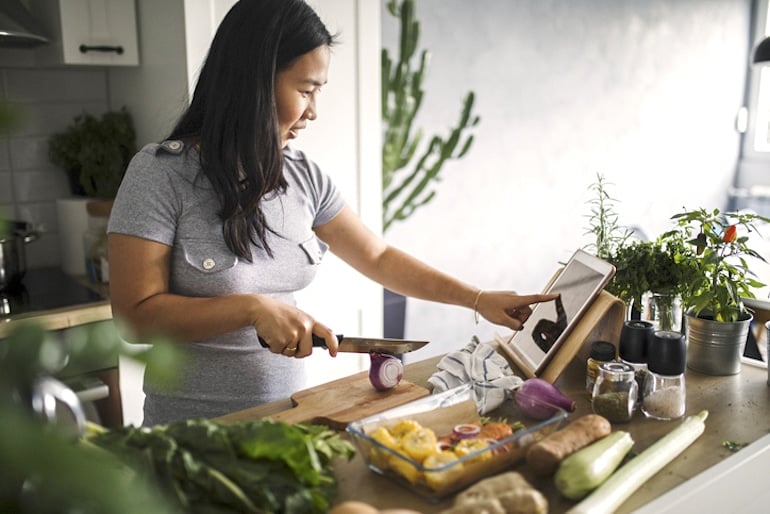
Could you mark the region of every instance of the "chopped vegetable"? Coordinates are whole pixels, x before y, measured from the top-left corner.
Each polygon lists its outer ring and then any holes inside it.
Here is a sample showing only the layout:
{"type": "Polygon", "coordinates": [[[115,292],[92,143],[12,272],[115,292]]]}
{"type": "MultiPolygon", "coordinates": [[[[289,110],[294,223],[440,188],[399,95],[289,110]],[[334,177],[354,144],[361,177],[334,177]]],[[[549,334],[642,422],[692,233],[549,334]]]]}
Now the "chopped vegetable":
{"type": "Polygon", "coordinates": [[[727,441],[727,440],[722,442],[722,446],[732,452],[737,452],[750,444],[745,442],[741,443],[733,441],[727,441]]]}
{"type": "Polygon", "coordinates": [[[464,465],[486,461],[496,455],[509,451],[511,443],[499,446],[490,451],[489,447],[510,436],[516,431],[524,427],[519,421],[511,425],[501,421],[492,421],[486,419],[455,425],[451,433],[437,438],[433,430],[412,419],[401,419],[391,426],[379,426],[369,433],[369,437],[380,444],[372,444],[367,450],[370,462],[382,470],[391,470],[413,484],[425,485],[432,489],[437,490],[458,479],[463,473],[464,465]],[[461,462],[455,462],[460,459],[466,459],[461,462]]]}
{"type": "Polygon", "coordinates": [[[555,386],[549,382],[543,379],[534,377],[525,380],[517,390],[514,398],[516,403],[525,414],[535,419],[541,420],[550,418],[558,411],[557,406],[569,412],[574,411],[576,403],[555,386]]]}
{"type": "Polygon", "coordinates": [[[475,424],[465,423],[467,424],[460,424],[456,425],[453,429],[453,436],[460,439],[474,438],[478,436],[481,431],[481,425],[475,424]]]}
{"type": "Polygon", "coordinates": [[[624,431],[615,431],[609,435],[573,453],[562,461],[554,477],[556,487],[564,497],[574,500],[581,499],[604,482],[618,467],[623,459],[633,446],[634,442],[629,433],[624,431]]]}
{"type": "Polygon", "coordinates": [[[151,428],[123,427],[90,436],[87,441],[115,454],[141,476],[154,476],[158,485],[170,499],[176,501],[180,511],[195,513],[220,511],[294,513],[322,513],[327,511],[336,493],[336,483],[331,466],[332,459],[342,457],[350,459],[354,453],[353,446],[327,427],[301,424],[292,425],[268,420],[222,423],[200,418],[151,428]]]}
{"type": "Polygon", "coordinates": [[[421,462],[428,456],[436,452],[437,439],[435,433],[430,428],[421,427],[410,432],[403,436],[401,440],[401,447],[407,456],[419,462],[421,462]]]}
{"type": "Polygon", "coordinates": [[[397,386],[403,377],[404,367],[400,359],[392,355],[371,352],[370,357],[371,362],[369,373],[370,382],[374,388],[380,391],[387,391],[397,386]]]}
{"type": "Polygon", "coordinates": [[[567,513],[572,514],[594,514],[613,513],[640,487],[650,478],[676,457],[696,440],[705,430],[705,420],[708,415],[708,411],[704,410],[697,414],[688,417],[677,427],[646,449],[633,459],[621,467],[600,486],[567,513]]]}
{"type": "Polygon", "coordinates": [[[576,451],[610,434],[611,430],[611,423],[605,418],[595,414],[588,414],[576,419],[564,428],[550,434],[540,441],[532,445],[527,452],[526,459],[527,463],[534,473],[538,475],[545,475],[555,472],[562,460],[576,451]]]}

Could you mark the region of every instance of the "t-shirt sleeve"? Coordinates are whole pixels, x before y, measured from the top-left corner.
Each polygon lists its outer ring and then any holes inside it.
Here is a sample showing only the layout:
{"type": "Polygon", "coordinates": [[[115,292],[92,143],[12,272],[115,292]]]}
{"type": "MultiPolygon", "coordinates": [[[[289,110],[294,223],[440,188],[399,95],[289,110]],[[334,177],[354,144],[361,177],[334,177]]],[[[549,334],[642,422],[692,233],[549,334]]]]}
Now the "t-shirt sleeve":
{"type": "Polygon", "coordinates": [[[318,165],[303,154],[304,160],[307,166],[307,171],[308,177],[313,186],[312,188],[315,202],[315,214],[313,227],[325,224],[337,215],[345,205],[345,201],[341,193],[330,177],[320,169],[318,165]]]}
{"type": "Polygon", "coordinates": [[[179,203],[172,179],[173,174],[164,166],[162,160],[152,151],[145,148],[134,157],[128,167],[114,202],[107,228],[108,233],[117,233],[144,238],[171,246],[175,237],[179,203]]]}

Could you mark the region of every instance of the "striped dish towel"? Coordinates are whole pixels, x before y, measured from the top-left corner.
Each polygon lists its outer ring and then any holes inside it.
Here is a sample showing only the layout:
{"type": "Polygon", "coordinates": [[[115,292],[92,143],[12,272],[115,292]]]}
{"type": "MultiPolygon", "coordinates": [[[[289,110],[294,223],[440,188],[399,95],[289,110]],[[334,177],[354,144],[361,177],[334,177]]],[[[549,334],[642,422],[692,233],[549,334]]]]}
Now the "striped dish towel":
{"type": "Polygon", "coordinates": [[[497,352],[495,342],[482,342],[474,335],[471,342],[463,348],[449,353],[442,358],[437,365],[437,371],[432,374],[428,380],[434,394],[442,392],[466,383],[472,383],[476,402],[479,414],[486,414],[499,406],[507,399],[511,398],[514,391],[524,380],[514,374],[505,358],[497,352]]]}

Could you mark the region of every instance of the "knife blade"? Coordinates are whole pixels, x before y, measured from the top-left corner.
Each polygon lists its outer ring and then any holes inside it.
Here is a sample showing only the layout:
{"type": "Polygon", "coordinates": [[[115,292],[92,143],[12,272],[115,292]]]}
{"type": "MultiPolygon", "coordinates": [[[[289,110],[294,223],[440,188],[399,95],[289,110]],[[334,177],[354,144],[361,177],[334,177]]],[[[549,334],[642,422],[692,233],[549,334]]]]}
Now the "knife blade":
{"type": "MultiPolygon", "coordinates": [[[[377,352],[379,353],[400,354],[410,352],[419,349],[429,343],[426,341],[421,341],[390,338],[378,338],[346,337],[341,334],[336,334],[339,344],[338,350],[342,352],[365,353],[377,352]]],[[[325,341],[320,337],[314,334],[313,337],[313,346],[326,348],[325,341]]]]}
{"type": "MultiPolygon", "coordinates": [[[[341,352],[364,353],[368,353],[375,352],[379,353],[398,354],[406,353],[417,350],[428,344],[428,341],[421,341],[392,338],[376,338],[346,337],[341,334],[336,334],[339,344],[338,350],[341,352]]],[[[314,334],[313,333],[313,347],[318,347],[327,348],[324,339],[314,334]]],[[[259,336],[259,341],[262,346],[268,348],[267,343],[259,336]]]]}

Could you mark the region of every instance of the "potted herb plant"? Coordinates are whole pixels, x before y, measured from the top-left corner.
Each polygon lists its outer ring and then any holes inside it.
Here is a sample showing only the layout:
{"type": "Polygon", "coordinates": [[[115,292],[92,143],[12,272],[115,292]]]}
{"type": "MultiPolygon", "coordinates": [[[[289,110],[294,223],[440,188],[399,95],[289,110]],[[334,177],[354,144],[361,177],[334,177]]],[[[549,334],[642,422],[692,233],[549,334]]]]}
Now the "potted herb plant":
{"type": "Polygon", "coordinates": [[[682,238],[672,233],[665,239],[659,238],[654,241],[644,241],[634,238],[634,232],[619,223],[619,216],[615,208],[616,199],[609,194],[607,180],[600,173],[589,189],[596,195],[590,201],[589,227],[587,231],[595,240],[585,248],[616,267],[616,274],[605,289],[628,305],[628,319],[636,319],[643,317],[655,321],[660,329],[681,330],[681,313],[677,313],[675,307],[680,305],[680,298],[696,272],[694,263],[690,258],[691,249],[682,238]]]}
{"type": "Polygon", "coordinates": [[[696,264],[692,258],[693,252],[682,239],[671,236],[665,239],[659,238],[654,241],[634,241],[617,247],[606,259],[616,266],[616,275],[607,287],[608,291],[617,296],[636,309],[645,319],[655,322],[660,330],[681,330],[681,297],[698,272],[696,264]]]}
{"type": "Polygon", "coordinates": [[[114,198],[130,160],[136,152],[136,136],[131,115],[125,107],[117,111],[108,111],[98,118],[88,113],[84,113],[74,118],[73,123],[62,132],[53,135],[49,141],[49,158],[52,163],[63,168],[68,175],[72,192],[75,196],[86,196],[91,198],[106,199],[114,198]]]}
{"type": "Polygon", "coordinates": [[[753,289],[765,286],[751,269],[750,262],[754,259],[766,261],[765,257],[749,247],[749,233],[757,232],[758,223],[770,223],[770,218],[750,213],[735,212],[721,213],[719,209],[709,210],[702,208],[677,214],[672,217],[678,227],[660,236],[665,240],[678,239],[686,241],[694,250],[691,259],[697,271],[681,295],[686,309],[688,350],[688,367],[712,375],[730,375],[740,372],[740,359],[753,315],[743,302],[742,298],[755,298],[753,289]]]}

